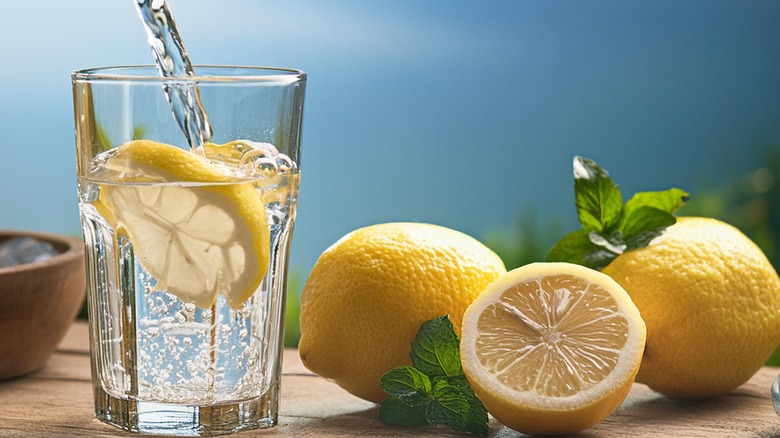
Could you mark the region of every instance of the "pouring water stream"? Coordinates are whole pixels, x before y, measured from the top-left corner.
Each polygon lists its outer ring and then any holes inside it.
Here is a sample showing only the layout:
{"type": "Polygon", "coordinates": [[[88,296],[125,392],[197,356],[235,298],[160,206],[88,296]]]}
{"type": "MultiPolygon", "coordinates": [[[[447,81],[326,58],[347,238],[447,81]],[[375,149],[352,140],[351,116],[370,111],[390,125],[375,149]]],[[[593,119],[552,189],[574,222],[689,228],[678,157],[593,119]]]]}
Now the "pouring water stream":
{"type": "Polygon", "coordinates": [[[163,87],[175,119],[185,136],[193,152],[202,153],[202,146],[212,138],[212,131],[208,118],[201,104],[198,90],[195,83],[191,79],[194,75],[192,66],[178,31],[171,12],[165,0],[134,0],[135,6],[144,26],[149,44],[155,57],[157,68],[161,76],[168,78],[181,78],[180,82],[166,82],[163,87]]]}

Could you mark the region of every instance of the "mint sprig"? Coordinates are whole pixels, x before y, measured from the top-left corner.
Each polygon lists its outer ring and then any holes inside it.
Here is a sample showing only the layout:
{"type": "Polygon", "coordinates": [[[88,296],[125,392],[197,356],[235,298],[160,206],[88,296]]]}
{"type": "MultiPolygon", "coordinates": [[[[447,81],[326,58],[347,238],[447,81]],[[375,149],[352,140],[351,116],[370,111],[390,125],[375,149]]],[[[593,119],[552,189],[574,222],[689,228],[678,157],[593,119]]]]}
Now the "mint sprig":
{"type": "Polygon", "coordinates": [[[575,198],[575,204],[582,229],[568,234],[555,244],[546,257],[546,261],[560,261],[574,263],[600,270],[622,253],[644,247],[677,221],[673,213],[689,199],[689,194],[679,189],[674,188],[664,191],[636,193],[623,205],[622,194],[607,172],[593,161],[582,157],[575,157],[573,163],[575,198]]]}
{"type": "Polygon", "coordinates": [[[481,402],[474,393],[463,373],[460,361],[459,340],[447,315],[427,321],[422,324],[413,343],[410,356],[413,366],[397,367],[384,374],[380,379],[381,388],[390,396],[380,404],[378,419],[387,425],[406,426],[441,425],[456,431],[467,432],[482,436],[487,435],[488,429],[487,411],[481,402]]]}

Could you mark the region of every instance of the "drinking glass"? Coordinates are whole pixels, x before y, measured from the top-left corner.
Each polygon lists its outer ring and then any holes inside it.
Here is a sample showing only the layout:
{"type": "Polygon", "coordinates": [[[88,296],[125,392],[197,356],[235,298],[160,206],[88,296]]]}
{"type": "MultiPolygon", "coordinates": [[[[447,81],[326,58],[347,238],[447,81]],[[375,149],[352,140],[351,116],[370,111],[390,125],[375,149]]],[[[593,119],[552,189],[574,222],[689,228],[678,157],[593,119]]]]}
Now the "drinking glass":
{"type": "Polygon", "coordinates": [[[153,66],[130,66],[80,70],[72,75],[76,134],[78,197],[86,251],[92,378],[96,417],[105,422],[135,432],[190,436],[207,436],[276,425],[278,414],[288,255],[298,197],[301,127],[306,77],[302,71],[263,67],[195,66],[192,78],[161,78],[153,66]],[[210,142],[192,149],[175,117],[189,117],[199,104],[211,123],[210,142]],[[192,87],[199,102],[188,102],[189,108],[173,108],[169,94],[178,87],[192,87]]]}

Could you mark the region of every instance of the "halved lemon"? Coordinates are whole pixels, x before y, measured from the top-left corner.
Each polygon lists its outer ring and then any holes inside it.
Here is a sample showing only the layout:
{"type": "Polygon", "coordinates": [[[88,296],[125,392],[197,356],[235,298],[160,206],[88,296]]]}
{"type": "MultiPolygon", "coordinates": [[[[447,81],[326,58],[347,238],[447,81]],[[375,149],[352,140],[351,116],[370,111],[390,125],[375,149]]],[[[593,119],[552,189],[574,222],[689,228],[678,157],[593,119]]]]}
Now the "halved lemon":
{"type": "Polygon", "coordinates": [[[135,254],[143,268],[151,274],[157,282],[154,289],[172,293],[184,302],[190,302],[201,308],[210,308],[219,294],[223,294],[231,307],[238,308],[257,290],[268,268],[269,256],[269,234],[264,202],[261,195],[251,182],[239,179],[222,168],[193,153],[169,145],[146,140],[138,140],[123,144],[105,165],[119,176],[115,184],[101,184],[98,211],[104,210],[120,232],[125,232],[132,243],[135,254]]]}
{"type": "Polygon", "coordinates": [[[615,410],[628,394],[641,362],[646,334],[645,325],[636,307],[622,287],[606,275],[582,266],[565,263],[535,263],[511,271],[499,277],[480,294],[465,312],[462,328],[461,357],[465,375],[491,415],[507,426],[520,432],[534,434],[561,434],[578,432],[598,423],[615,410]]]}

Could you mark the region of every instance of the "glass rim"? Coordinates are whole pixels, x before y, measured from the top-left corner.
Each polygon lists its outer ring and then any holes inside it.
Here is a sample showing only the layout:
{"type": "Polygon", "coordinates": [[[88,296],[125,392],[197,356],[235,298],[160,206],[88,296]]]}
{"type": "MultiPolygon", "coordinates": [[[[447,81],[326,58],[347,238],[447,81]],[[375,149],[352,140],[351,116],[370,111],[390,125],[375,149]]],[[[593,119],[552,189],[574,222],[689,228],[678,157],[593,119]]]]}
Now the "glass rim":
{"type": "Polygon", "coordinates": [[[199,64],[193,65],[193,69],[197,74],[185,77],[166,77],[160,76],[156,66],[151,64],[140,64],[138,65],[108,66],[76,70],[70,75],[73,81],[95,82],[99,81],[116,82],[128,81],[133,82],[168,83],[172,82],[227,83],[269,82],[290,83],[306,81],[307,74],[299,69],[265,66],[225,65],[213,64],[199,64]],[[236,74],[225,74],[225,70],[232,69],[241,72],[236,74]],[[220,73],[212,75],[204,74],[212,70],[220,70],[220,73]],[[141,71],[149,70],[148,74],[141,71]]]}

